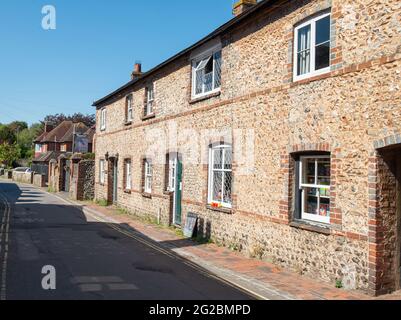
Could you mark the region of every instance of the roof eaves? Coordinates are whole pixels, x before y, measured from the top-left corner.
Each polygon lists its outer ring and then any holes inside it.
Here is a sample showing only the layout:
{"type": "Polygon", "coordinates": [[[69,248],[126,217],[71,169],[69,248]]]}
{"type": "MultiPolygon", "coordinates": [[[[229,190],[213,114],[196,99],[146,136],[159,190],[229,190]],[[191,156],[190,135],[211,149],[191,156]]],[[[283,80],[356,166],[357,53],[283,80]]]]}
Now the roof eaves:
{"type": "Polygon", "coordinates": [[[94,102],[93,102],[92,106],[97,107],[111,98],[143,79],[149,76],[160,69],[188,53],[197,48],[228,30],[232,27],[246,19],[250,16],[255,12],[274,1],[275,0],[262,0],[257,4],[253,7],[248,10],[244,13],[230,20],[199,41],[170,58],[148,71],[144,73],[139,77],[135,79],[130,81],[121,87],[114,91],[108,95],[94,102]]]}

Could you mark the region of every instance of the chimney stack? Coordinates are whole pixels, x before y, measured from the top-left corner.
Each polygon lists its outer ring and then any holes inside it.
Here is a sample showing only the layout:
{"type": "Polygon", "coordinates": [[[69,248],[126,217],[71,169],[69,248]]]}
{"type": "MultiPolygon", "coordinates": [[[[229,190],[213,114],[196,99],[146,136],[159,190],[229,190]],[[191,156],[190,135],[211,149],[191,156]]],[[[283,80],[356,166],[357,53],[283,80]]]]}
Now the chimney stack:
{"type": "Polygon", "coordinates": [[[233,7],[233,15],[237,17],[252,7],[257,4],[257,0],[240,0],[236,2],[233,7]]]}
{"type": "Polygon", "coordinates": [[[131,80],[134,80],[139,78],[142,74],[142,67],[140,62],[136,62],[134,66],[134,70],[131,75],[131,80]]]}
{"type": "Polygon", "coordinates": [[[54,129],[54,125],[47,121],[46,120],[45,125],[44,131],[47,133],[53,130],[54,129]]]}

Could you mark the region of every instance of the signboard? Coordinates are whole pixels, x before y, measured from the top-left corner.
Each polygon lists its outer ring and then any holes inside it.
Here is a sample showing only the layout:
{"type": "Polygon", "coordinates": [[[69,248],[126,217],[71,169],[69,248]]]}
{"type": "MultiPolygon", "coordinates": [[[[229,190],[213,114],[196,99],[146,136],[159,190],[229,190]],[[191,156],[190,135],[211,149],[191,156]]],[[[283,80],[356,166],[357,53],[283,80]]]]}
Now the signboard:
{"type": "Polygon", "coordinates": [[[198,219],[198,215],[194,213],[189,212],[187,216],[186,222],[184,227],[184,231],[183,232],[185,237],[191,238],[194,236],[195,230],[197,223],[198,219]]]}
{"type": "Polygon", "coordinates": [[[88,151],[88,142],[89,144],[88,137],[85,135],[75,134],[74,141],[74,148],[73,152],[76,153],[87,153],[88,151]]]}

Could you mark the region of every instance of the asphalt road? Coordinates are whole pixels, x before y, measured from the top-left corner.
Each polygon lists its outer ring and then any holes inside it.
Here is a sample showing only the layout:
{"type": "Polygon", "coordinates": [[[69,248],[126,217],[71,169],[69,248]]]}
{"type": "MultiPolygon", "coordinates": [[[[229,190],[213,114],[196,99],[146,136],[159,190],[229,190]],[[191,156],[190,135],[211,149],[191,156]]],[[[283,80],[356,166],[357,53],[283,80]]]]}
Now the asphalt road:
{"type": "Polygon", "coordinates": [[[183,260],[162,253],[154,248],[114,230],[107,224],[99,222],[86,216],[81,209],[67,204],[60,199],[30,186],[22,186],[12,183],[0,181],[0,299],[13,300],[112,300],[116,299],[131,300],[213,300],[217,299],[234,300],[252,299],[249,295],[190,266],[183,260]],[[54,266],[56,274],[56,290],[43,290],[42,281],[45,276],[42,272],[43,266],[54,266]]]}

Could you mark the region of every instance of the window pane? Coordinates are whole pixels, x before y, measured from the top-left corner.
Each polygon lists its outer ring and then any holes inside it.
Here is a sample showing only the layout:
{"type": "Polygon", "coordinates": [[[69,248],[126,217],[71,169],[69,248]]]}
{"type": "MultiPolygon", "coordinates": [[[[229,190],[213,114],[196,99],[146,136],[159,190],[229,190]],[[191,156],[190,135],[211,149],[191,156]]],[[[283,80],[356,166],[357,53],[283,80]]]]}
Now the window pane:
{"type": "Polygon", "coordinates": [[[330,217],[330,200],[329,198],[325,198],[321,197],[320,200],[319,215],[325,217],[330,217]]]}
{"type": "Polygon", "coordinates": [[[314,214],[315,216],[318,212],[318,202],[319,194],[317,189],[315,188],[305,188],[304,191],[304,212],[310,214],[314,214]]]}
{"type": "Polygon", "coordinates": [[[226,149],[225,150],[225,156],[224,169],[229,170],[233,169],[232,168],[232,149],[230,148],[226,149]]]}
{"type": "Polygon", "coordinates": [[[311,25],[308,25],[298,30],[298,52],[304,51],[310,49],[311,47],[311,25]]]}
{"type": "Polygon", "coordinates": [[[150,162],[146,162],[146,174],[150,176],[152,173],[152,167],[150,162]]]}
{"type": "Polygon", "coordinates": [[[330,42],[326,42],[326,43],[320,45],[316,47],[315,68],[315,70],[319,70],[330,66],[330,42]]]}
{"type": "Polygon", "coordinates": [[[221,148],[215,148],[217,149],[213,149],[213,168],[216,169],[222,169],[223,164],[222,163],[223,149],[221,148]]]}
{"type": "Polygon", "coordinates": [[[330,186],[330,179],[331,171],[330,160],[322,159],[320,160],[319,158],[318,163],[318,185],[329,186],[330,186]]]}
{"type": "Polygon", "coordinates": [[[214,88],[220,88],[221,84],[221,51],[216,53],[215,52],[214,58],[215,56],[215,63],[214,78],[215,76],[214,83],[214,88]]]}
{"type": "Polygon", "coordinates": [[[224,187],[223,202],[231,204],[232,184],[232,173],[230,172],[225,172],[224,175],[224,187]]]}
{"type": "Polygon", "coordinates": [[[204,79],[205,91],[203,92],[209,92],[213,90],[213,72],[212,72],[205,74],[204,79]]]}
{"type": "Polygon", "coordinates": [[[196,70],[198,70],[205,69],[206,67],[212,59],[212,56],[210,56],[200,61],[196,64],[196,70]]]}
{"type": "Polygon", "coordinates": [[[302,75],[310,72],[310,60],[311,38],[311,26],[309,25],[298,30],[298,49],[297,60],[298,58],[297,64],[298,68],[297,69],[297,75],[302,75]]]}
{"type": "Polygon", "coordinates": [[[303,161],[303,171],[302,175],[303,179],[302,183],[304,184],[313,185],[315,184],[315,159],[307,159],[303,161]]]}
{"type": "Polygon", "coordinates": [[[213,174],[213,178],[212,195],[213,201],[221,202],[222,198],[222,172],[214,172],[213,174]]]}
{"type": "Polygon", "coordinates": [[[148,101],[153,101],[154,99],[154,91],[152,86],[148,88],[148,101]]]}
{"type": "Polygon", "coordinates": [[[212,73],[213,71],[213,63],[214,63],[212,58],[210,57],[205,67],[205,74],[212,73]]]}
{"type": "Polygon", "coordinates": [[[203,74],[204,70],[202,69],[196,71],[195,88],[195,93],[197,94],[201,94],[203,91],[203,74]]]}
{"type": "Polygon", "coordinates": [[[297,73],[298,77],[300,75],[306,74],[310,72],[310,50],[308,50],[300,53],[298,53],[298,63],[297,73]]]}
{"type": "Polygon", "coordinates": [[[328,41],[330,40],[330,16],[328,16],[324,18],[317,21],[316,24],[316,42],[315,42],[317,45],[328,41]]]}

